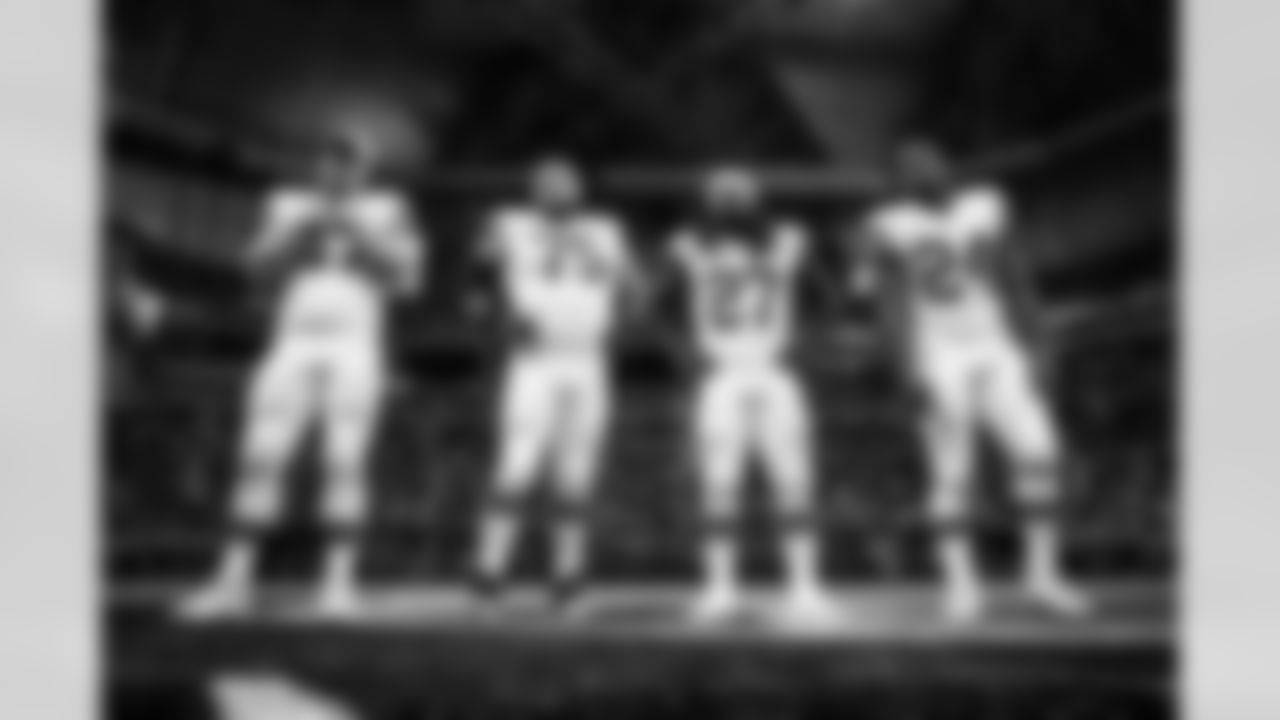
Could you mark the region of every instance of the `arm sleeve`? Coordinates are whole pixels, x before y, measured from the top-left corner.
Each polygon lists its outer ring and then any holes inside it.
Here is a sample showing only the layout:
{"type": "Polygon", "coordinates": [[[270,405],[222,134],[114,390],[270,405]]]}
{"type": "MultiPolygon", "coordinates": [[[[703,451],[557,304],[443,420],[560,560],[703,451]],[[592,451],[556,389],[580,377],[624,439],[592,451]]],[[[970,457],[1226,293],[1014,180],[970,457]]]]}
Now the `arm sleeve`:
{"type": "Polygon", "coordinates": [[[976,204],[975,213],[979,224],[987,240],[993,242],[1001,242],[1009,229],[1011,213],[1008,200],[1005,194],[995,187],[979,189],[975,198],[976,204]]]}

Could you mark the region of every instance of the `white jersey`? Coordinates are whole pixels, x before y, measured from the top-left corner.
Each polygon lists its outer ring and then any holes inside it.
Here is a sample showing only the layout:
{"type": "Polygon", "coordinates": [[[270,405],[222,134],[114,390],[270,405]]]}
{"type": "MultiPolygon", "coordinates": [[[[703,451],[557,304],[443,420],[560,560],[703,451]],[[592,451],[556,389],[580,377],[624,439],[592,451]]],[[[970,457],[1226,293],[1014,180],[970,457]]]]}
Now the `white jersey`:
{"type": "Polygon", "coordinates": [[[673,248],[676,260],[690,283],[693,330],[701,351],[715,364],[767,363],[779,360],[790,344],[793,328],[794,286],[806,252],[806,239],[801,227],[782,221],[770,227],[762,244],[755,245],[748,239],[702,237],[699,230],[686,231],[678,237],[673,248]]]}
{"type": "Polygon", "coordinates": [[[1004,197],[993,188],[974,188],[958,192],[937,207],[914,201],[902,201],[882,207],[870,219],[871,234],[882,250],[887,251],[905,272],[909,306],[916,335],[925,343],[985,340],[1004,336],[1008,330],[998,289],[995,284],[995,254],[1006,230],[1008,213],[1004,197]]]}
{"type": "Polygon", "coordinates": [[[490,251],[498,265],[507,302],[512,310],[531,332],[533,342],[542,347],[597,347],[605,342],[614,324],[618,295],[630,261],[624,233],[619,223],[607,213],[584,212],[558,217],[534,208],[510,208],[497,212],[490,231],[490,251]]]}
{"type": "Polygon", "coordinates": [[[270,234],[285,238],[284,242],[305,245],[293,248],[297,261],[288,278],[277,316],[278,328],[283,331],[381,333],[383,322],[383,290],[361,262],[361,255],[371,253],[352,232],[374,239],[385,233],[399,233],[408,223],[408,210],[398,195],[387,192],[366,192],[337,202],[311,191],[289,189],[275,192],[269,199],[267,209],[270,234]]]}

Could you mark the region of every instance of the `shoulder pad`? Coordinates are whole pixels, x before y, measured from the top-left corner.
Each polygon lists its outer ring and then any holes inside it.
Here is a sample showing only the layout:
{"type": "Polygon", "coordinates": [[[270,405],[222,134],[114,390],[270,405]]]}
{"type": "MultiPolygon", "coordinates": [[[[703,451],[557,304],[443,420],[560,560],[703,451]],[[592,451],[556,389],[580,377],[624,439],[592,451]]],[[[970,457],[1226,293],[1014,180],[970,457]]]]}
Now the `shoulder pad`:
{"type": "Polygon", "coordinates": [[[1002,223],[1007,212],[1007,202],[1003,193],[993,186],[985,185],[975,187],[967,192],[962,201],[964,205],[964,212],[970,217],[985,223],[1002,223]]]}

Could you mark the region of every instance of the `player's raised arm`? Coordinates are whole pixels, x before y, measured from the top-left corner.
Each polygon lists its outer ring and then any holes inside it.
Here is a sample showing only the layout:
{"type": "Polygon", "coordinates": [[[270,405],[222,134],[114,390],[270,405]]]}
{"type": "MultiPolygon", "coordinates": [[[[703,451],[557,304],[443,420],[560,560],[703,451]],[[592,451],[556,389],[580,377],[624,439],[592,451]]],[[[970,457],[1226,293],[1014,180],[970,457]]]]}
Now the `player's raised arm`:
{"type": "Polygon", "coordinates": [[[274,268],[296,238],[299,227],[306,219],[307,207],[304,198],[294,191],[280,189],[269,192],[261,209],[258,223],[245,255],[245,263],[253,272],[264,272],[274,268]]]}

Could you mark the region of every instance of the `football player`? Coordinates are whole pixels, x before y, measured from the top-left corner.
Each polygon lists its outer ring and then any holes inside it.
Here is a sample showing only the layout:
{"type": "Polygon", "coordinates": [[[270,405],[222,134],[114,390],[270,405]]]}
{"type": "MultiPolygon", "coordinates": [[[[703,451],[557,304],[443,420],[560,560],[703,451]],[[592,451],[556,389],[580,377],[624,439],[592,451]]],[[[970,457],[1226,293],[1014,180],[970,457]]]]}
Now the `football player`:
{"type": "Polygon", "coordinates": [[[320,609],[343,614],[357,608],[358,537],[369,505],[366,458],[382,404],[384,385],[384,307],[389,298],[410,296],[420,290],[425,240],[415,230],[410,207],[398,191],[374,187],[371,181],[374,159],[371,145],[354,138],[325,149],[314,166],[312,182],[300,187],[279,187],[268,194],[259,231],[248,248],[247,265],[278,290],[270,342],[249,380],[239,450],[239,465],[231,511],[234,530],[222,550],[213,582],[185,603],[182,611],[196,617],[244,609],[251,596],[262,534],[279,521],[288,467],[303,434],[314,423],[321,430],[325,489],[322,512],[331,534],[324,564],[320,609]]]}
{"type": "Polygon", "coordinates": [[[694,445],[700,482],[704,532],[700,547],[703,587],[692,609],[697,621],[721,621],[741,610],[738,524],[745,483],[752,461],[759,460],[768,479],[774,507],[783,527],[782,549],[787,586],[782,618],[794,622],[828,621],[835,615],[821,576],[820,544],[813,515],[814,486],[810,412],[802,383],[787,362],[793,336],[796,285],[808,251],[808,238],[801,225],[766,210],[757,176],[739,167],[721,167],[710,171],[703,182],[701,215],[677,232],[669,251],[688,289],[695,342],[704,367],[696,391],[694,413],[694,445]]]}
{"type": "Polygon", "coordinates": [[[937,557],[945,583],[945,611],[955,621],[971,621],[981,613],[985,601],[968,526],[978,432],[989,429],[1011,464],[1016,494],[1024,513],[1025,585],[1032,595],[1059,612],[1077,614],[1086,611],[1085,599],[1066,582],[1061,565],[1060,531],[1054,515],[1061,494],[1061,446],[1040,375],[1037,353],[1042,349],[1027,272],[1018,259],[1008,197],[996,186],[959,181],[941,150],[927,142],[915,141],[903,145],[897,159],[897,196],[872,210],[856,240],[858,257],[851,279],[855,292],[866,295],[878,292],[888,332],[908,381],[927,404],[920,424],[931,478],[929,511],[937,531],[937,557]]]}
{"type": "Polygon", "coordinates": [[[529,178],[529,202],[499,209],[492,215],[482,247],[483,258],[497,271],[498,282],[518,337],[508,356],[498,412],[499,448],[489,499],[483,516],[473,570],[480,590],[493,601],[500,600],[523,517],[526,502],[545,472],[555,496],[552,584],[553,600],[566,609],[586,569],[586,510],[594,487],[611,414],[610,342],[621,300],[636,279],[622,224],[608,212],[588,205],[582,174],[568,159],[549,158],[534,165],[529,178]]]}

